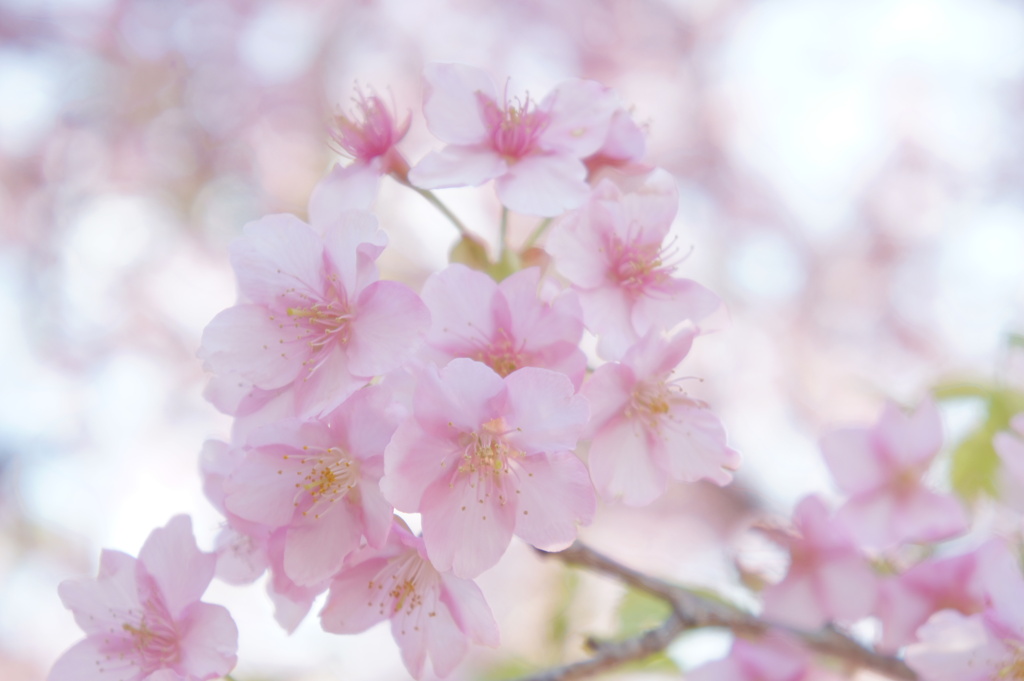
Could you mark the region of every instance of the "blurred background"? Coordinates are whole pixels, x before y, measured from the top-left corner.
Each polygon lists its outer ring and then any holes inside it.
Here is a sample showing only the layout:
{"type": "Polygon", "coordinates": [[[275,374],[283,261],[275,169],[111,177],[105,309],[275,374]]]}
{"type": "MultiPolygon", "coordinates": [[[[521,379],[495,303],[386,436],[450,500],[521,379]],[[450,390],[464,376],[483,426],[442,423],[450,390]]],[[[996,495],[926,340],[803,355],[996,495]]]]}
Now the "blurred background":
{"type": "MultiPolygon", "coordinates": [[[[1024,322],[1024,3],[993,0],[266,0],[0,0],[0,630],[0,679],[41,681],[57,655],[82,636],[55,593],[62,579],[94,575],[101,546],[136,554],[149,532],[177,513],[191,513],[201,545],[210,549],[220,521],[201,494],[196,457],[205,438],[226,436],[230,423],[200,397],[206,379],[195,354],[204,325],[235,298],[226,248],[247,221],[275,211],[304,215],[310,190],[337,158],[327,145],[331,114],[348,107],[356,83],[382,94],[414,119],[402,149],[413,163],[436,146],[419,115],[423,63],[454,60],[486,68],[499,84],[508,76],[539,98],[565,77],[589,77],[615,88],[648,132],[649,160],[675,174],[683,197],[675,231],[687,258],[679,270],[725,297],[732,319],[726,330],[699,340],[684,372],[703,377],[702,393],[720,414],[745,464],[729,493],[682,484],[651,510],[605,507],[584,537],[627,562],[667,576],[716,586],[734,581],[726,547],[751,510],[785,515],[800,495],[831,486],[817,455],[816,437],[828,425],[870,422],[887,398],[914,405],[934,386],[959,382],[1024,386],[1024,370],[1013,341],[1024,322]]],[[[580,656],[582,635],[612,631],[632,614],[614,585],[541,562],[516,545],[504,562],[480,579],[502,627],[504,648],[480,653],[464,667],[484,679],[580,656]],[[589,579],[592,596],[576,595],[589,579]]],[[[242,629],[238,680],[405,679],[386,626],[346,639],[321,633],[313,616],[290,640],[274,625],[262,588],[217,585],[206,599],[228,605],[242,629]]],[[[392,244],[382,261],[386,276],[416,285],[443,263],[456,233],[421,199],[386,180],[378,210],[392,244]]],[[[498,210],[490,187],[441,193],[484,237],[493,238],[498,210]]],[[[979,409],[969,404],[944,409],[950,439],[971,428],[979,409]]],[[[672,655],[691,665],[715,646],[683,642],[672,655]]]]}

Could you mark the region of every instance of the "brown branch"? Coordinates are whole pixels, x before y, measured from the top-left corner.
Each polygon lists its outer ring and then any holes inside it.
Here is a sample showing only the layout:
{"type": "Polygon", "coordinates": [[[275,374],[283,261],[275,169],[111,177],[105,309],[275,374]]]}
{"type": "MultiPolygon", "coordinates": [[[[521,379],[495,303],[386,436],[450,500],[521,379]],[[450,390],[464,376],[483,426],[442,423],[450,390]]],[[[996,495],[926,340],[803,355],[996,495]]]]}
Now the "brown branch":
{"type": "Polygon", "coordinates": [[[592,639],[587,640],[587,647],[595,653],[593,657],[560,667],[549,669],[521,679],[518,681],[567,681],[584,677],[599,673],[632,661],[641,660],[666,649],[669,644],[682,633],[694,625],[690,622],[686,622],[673,612],[667,620],[657,628],[646,631],[638,636],[620,641],[599,641],[592,639]]]}
{"type": "Polygon", "coordinates": [[[603,671],[663,650],[685,629],[707,627],[723,627],[741,635],[760,635],[772,630],[783,631],[801,640],[806,647],[817,652],[841,659],[855,666],[871,670],[900,681],[917,681],[917,674],[898,658],[880,654],[862,645],[839,630],[829,627],[814,631],[799,630],[762,619],[729,604],[717,601],[685,588],[629,568],[577,541],[563,552],[541,554],[556,558],[567,564],[582,567],[608,575],[626,584],[667,601],[673,607],[673,615],[664,624],[633,639],[612,643],[595,644],[591,647],[597,652],[592,658],[525,678],[520,681],[564,681],[603,671]]]}

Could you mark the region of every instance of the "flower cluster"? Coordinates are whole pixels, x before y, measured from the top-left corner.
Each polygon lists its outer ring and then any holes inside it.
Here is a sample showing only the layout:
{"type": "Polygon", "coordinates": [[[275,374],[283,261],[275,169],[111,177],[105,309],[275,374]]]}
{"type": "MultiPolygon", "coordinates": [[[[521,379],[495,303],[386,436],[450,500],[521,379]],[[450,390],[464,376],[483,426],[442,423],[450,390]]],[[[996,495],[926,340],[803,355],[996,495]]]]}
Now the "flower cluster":
{"type": "MultiPolygon", "coordinates": [[[[155,532],[137,559],[105,551],[96,583],[67,583],[60,593],[89,636],[56,663],[51,680],[94,677],[160,681],[209,679],[226,673],[234,663],[235,628],[224,609],[197,602],[215,572],[231,583],[248,583],[265,573],[279,624],[292,632],[326,592],[320,623],[328,633],[356,633],[387,619],[409,673],[418,678],[451,674],[473,644],[497,646],[499,630],[475,578],[498,563],[515,537],[545,552],[567,549],[604,504],[649,505],[676,483],[729,483],[740,462],[718,417],[675,371],[721,315],[718,296],[680,273],[683,258],[672,231],[679,200],[673,177],[644,163],[644,135],[613,92],[594,81],[568,81],[540,100],[497,89],[486,74],[469,66],[436,63],[426,70],[425,124],[446,146],[411,165],[399,149],[412,118],[399,119],[377,95],[358,93],[355,113],[337,115],[332,142],[351,161],[332,170],[310,196],[308,222],[292,215],[271,215],[248,224],[230,249],[240,298],[213,319],[203,334],[199,355],[212,376],[206,396],[235,421],[229,441],[208,441],[201,456],[206,496],[225,517],[215,556],[199,553],[184,517],[155,532]],[[379,183],[387,177],[412,188],[450,217],[474,256],[455,248],[451,265],[429,277],[420,290],[381,278],[377,263],[389,240],[372,209],[379,183]],[[496,256],[430,190],[492,181],[501,207],[501,231],[496,256]],[[539,218],[531,236],[515,245],[506,232],[508,211],[539,218]]],[[[695,672],[692,678],[781,679],[832,678],[790,634],[875,617],[881,624],[880,651],[900,651],[924,679],[1024,678],[1024,582],[1004,543],[996,541],[961,555],[903,560],[910,545],[932,545],[968,531],[968,513],[957,499],[925,484],[926,474],[943,442],[938,410],[930,400],[909,414],[890,404],[873,427],[834,429],[820,442],[826,463],[846,499],[834,515],[823,498],[807,497],[797,506],[791,529],[767,532],[791,556],[786,575],[762,590],[764,619],[779,630],[759,640],[737,640],[730,657],[695,672]]],[[[1021,438],[1003,434],[996,444],[1014,476],[1021,470],[1021,438]]]]}

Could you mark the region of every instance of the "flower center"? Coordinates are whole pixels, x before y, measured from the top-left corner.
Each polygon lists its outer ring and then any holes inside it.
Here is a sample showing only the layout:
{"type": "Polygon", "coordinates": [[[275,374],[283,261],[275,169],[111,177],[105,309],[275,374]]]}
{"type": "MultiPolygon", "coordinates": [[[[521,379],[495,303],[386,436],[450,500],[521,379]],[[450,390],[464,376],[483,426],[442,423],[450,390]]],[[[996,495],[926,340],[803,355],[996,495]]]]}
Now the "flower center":
{"type": "Polygon", "coordinates": [[[489,366],[502,377],[507,376],[518,369],[528,365],[529,361],[515,345],[512,338],[504,328],[499,328],[497,335],[499,337],[477,351],[472,358],[489,366]]]}
{"type": "Polygon", "coordinates": [[[128,643],[135,654],[135,661],[141,668],[144,675],[159,669],[169,667],[180,660],[179,637],[170,618],[160,612],[158,607],[151,602],[147,602],[143,613],[135,615],[137,611],[128,613],[132,620],[122,623],[122,630],[128,634],[128,643]]]}
{"type": "Polygon", "coordinates": [[[500,107],[497,103],[477,92],[478,101],[482,111],[484,122],[488,130],[492,148],[512,163],[526,156],[535,150],[537,140],[548,125],[550,118],[547,112],[538,110],[527,94],[524,101],[516,99],[510,103],[506,93],[504,105],[500,107]]]}
{"type": "Polygon", "coordinates": [[[365,162],[386,154],[398,143],[408,130],[410,119],[398,128],[388,109],[378,95],[365,96],[361,90],[357,90],[353,98],[354,112],[351,116],[340,114],[336,115],[330,133],[334,142],[340,147],[339,151],[348,155],[359,161],[365,162]]]}
{"type": "Polygon", "coordinates": [[[1010,660],[1010,663],[999,668],[998,676],[994,677],[1001,680],[1018,681],[1024,678],[1024,645],[1019,641],[1010,640],[1005,642],[1010,646],[1013,656],[1010,660]]]}
{"type": "Polygon", "coordinates": [[[503,418],[496,418],[483,424],[480,432],[468,434],[467,440],[459,472],[474,474],[490,473],[496,476],[509,473],[508,459],[522,454],[507,443],[503,437],[508,431],[503,418]]]}
{"type": "Polygon", "coordinates": [[[649,430],[656,430],[659,426],[661,419],[670,413],[673,396],[669,386],[666,382],[660,381],[656,383],[639,383],[633,392],[623,414],[628,418],[640,420],[649,430]]]}
{"type": "MultiPolygon", "coordinates": [[[[298,476],[305,473],[301,480],[295,483],[296,492],[293,502],[296,508],[310,500],[312,506],[302,512],[303,516],[312,516],[317,519],[334,503],[344,498],[359,485],[359,464],[340,448],[330,447],[325,449],[320,449],[320,453],[300,456],[284,455],[285,460],[297,458],[304,468],[297,471],[298,476]]],[[[318,449],[306,446],[302,449],[312,452],[318,449]]]]}
{"type": "MultiPolygon", "coordinates": [[[[432,589],[436,587],[439,580],[437,572],[419,556],[414,549],[402,554],[386,565],[367,585],[372,594],[368,606],[377,606],[380,614],[389,618],[399,614],[413,615],[415,611],[425,604],[425,595],[432,589]]],[[[428,616],[435,617],[435,612],[428,612],[428,616]]]]}

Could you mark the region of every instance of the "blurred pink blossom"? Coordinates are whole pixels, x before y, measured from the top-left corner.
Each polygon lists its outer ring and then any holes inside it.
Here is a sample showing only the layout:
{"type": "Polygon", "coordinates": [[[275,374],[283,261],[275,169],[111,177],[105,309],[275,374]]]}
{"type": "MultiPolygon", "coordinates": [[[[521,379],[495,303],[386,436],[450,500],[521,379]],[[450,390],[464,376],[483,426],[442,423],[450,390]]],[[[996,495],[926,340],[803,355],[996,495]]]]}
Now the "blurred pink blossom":
{"type": "Polygon", "coordinates": [[[58,658],[50,673],[48,681],[104,681],[114,678],[124,681],[202,681],[220,677],[230,672],[236,663],[237,629],[228,611],[222,606],[203,603],[200,599],[214,576],[215,555],[200,552],[193,537],[191,521],[187,516],[176,516],[164,527],[153,531],[143,546],[137,559],[117,551],[103,550],[97,579],[63,582],[59,590],[61,599],[88,637],[58,658]]]}

